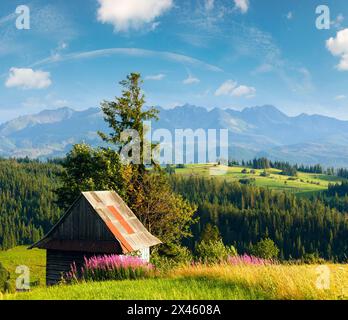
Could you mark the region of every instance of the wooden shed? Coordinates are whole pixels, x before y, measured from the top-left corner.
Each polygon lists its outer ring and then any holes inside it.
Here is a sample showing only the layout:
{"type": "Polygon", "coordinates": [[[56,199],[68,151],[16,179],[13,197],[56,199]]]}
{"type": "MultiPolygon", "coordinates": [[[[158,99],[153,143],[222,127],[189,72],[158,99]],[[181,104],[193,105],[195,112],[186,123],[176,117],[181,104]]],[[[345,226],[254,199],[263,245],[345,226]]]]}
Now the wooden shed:
{"type": "Polygon", "coordinates": [[[149,233],[135,215],[116,192],[110,191],[97,191],[95,192],[83,192],[52,229],[39,241],[31,246],[29,249],[38,248],[47,250],[46,265],[46,281],[47,285],[53,285],[57,283],[61,280],[62,274],[70,270],[71,265],[74,261],[79,269],[83,265],[84,259],[95,255],[114,254],[125,254],[140,251],[143,259],[149,260],[150,247],[161,243],[161,241],[149,233]]]}

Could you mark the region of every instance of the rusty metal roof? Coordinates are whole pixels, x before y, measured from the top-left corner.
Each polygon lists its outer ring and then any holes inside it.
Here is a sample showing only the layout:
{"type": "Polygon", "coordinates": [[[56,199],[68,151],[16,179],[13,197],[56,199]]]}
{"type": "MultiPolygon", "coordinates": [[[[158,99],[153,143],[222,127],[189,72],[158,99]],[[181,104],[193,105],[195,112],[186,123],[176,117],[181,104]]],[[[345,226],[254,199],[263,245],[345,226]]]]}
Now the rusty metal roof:
{"type": "Polygon", "coordinates": [[[129,252],[136,251],[144,248],[153,246],[161,243],[161,241],[149,233],[147,230],[118,194],[112,191],[95,191],[93,192],[83,192],[82,194],[87,200],[98,214],[121,245],[124,253],[129,252]]]}
{"type": "MultiPolygon", "coordinates": [[[[83,197],[87,200],[94,210],[102,220],[120,245],[123,253],[129,253],[153,246],[162,243],[159,239],[150,234],[140,221],[117,193],[113,191],[94,191],[92,192],[83,192],[79,199],[83,197]]],[[[39,247],[40,248],[52,249],[56,248],[56,240],[49,239],[49,237],[62,222],[66,216],[70,213],[70,208],[65,214],[44,238],[29,248],[39,247]]],[[[69,249],[73,250],[73,247],[79,251],[81,248],[76,244],[69,249]]],[[[97,242],[92,246],[97,248],[97,242]]],[[[66,242],[66,240],[61,240],[61,242],[66,242]]]]}

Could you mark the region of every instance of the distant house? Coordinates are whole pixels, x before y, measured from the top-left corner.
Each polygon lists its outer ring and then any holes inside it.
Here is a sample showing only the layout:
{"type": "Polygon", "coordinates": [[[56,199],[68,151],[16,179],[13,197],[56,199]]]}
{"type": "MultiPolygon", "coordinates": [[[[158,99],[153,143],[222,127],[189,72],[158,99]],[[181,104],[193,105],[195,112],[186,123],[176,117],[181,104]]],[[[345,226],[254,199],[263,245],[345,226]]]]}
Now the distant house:
{"type": "Polygon", "coordinates": [[[161,243],[161,241],[149,233],[135,215],[116,192],[108,191],[101,191],[97,192],[83,192],[52,229],[43,238],[28,249],[38,248],[47,250],[46,265],[46,281],[47,285],[53,285],[60,281],[62,274],[70,270],[71,263],[75,262],[78,268],[83,265],[84,259],[95,255],[114,254],[126,254],[139,251],[144,259],[148,261],[150,257],[150,247],[154,246],[161,243]]]}

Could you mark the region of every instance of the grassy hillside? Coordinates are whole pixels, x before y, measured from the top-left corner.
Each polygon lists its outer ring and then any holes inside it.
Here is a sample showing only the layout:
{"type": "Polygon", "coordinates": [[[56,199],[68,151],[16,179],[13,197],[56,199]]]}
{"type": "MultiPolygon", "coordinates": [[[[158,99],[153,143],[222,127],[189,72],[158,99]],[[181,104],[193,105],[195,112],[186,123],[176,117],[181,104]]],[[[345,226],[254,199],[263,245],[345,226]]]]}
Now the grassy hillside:
{"type": "Polygon", "coordinates": [[[45,277],[46,255],[46,251],[37,249],[32,250],[28,250],[26,246],[21,246],[5,251],[0,251],[0,261],[6,269],[10,272],[11,276],[11,280],[14,285],[15,280],[18,276],[16,273],[16,267],[23,265],[29,267],[30,271],[30,281],[33,286],[45,286],[45,277]]]}
{"type": "Polygon", "coordinates": [[[225,265],[209,267],[204,266],[188,267],[172,271],[169,275],[155,279],[99,282],[67,286],[63,285],[49,288],[38,288],[28,293],[19,293],[5,296],[4,298],[21,300],[32,299],[46,300],[85,299],[133,299],[137,300],[144,299],[148,300],[157,299],[164,300],[195,299],[220,300],[253,299],[348,299],[348,288],[343,287],[348,284],[348,266],[332,265],[328,266],[331,272],[330,289],[324,290],[316,287],[319,273],[318,266],[229,266],[225,265]]]}
{"type": "Polygon", "coordinates": [[[250,173],[251,169],[239,166],[234,167],[216,166],[212,164],[195,164],[191,165],[187,165],[182,169],[175,169],[176,173],[177,174],[189,176],[191,175],[196,176],[207,176],[205,177],[214,176],[220,179],[225,179],[231,181],[238,181],[241,179],[255,179],[255,186],[266,187],[278,190],[283,190],[300,195],[308,195],[327,189],[329,183],[332,183],[342,181],[342,179],[337,177],[321,174],[316,174],[304,173],[298,172],[298,177],[292,177],[284,175],[281,175],[281,170],[271,169],[265,170],[270,174],[267,178],[260,175],[264,170],[259,170],[255,169],[255,174],[250,173]],[[243,169],[247,169],[248,173],[242,173],[243,169]],[[223,175],[219,173],[224,172],[223,175]]]}

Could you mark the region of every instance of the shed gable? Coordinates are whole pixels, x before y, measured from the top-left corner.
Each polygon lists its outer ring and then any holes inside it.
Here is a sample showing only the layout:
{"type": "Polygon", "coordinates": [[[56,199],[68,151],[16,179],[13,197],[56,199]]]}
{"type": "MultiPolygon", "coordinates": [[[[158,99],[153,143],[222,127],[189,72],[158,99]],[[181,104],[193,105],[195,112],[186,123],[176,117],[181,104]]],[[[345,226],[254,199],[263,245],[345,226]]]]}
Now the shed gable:
{"type": "Polygon", "coordinates": [[[45,237],[30,248],[36,247],[44,249],[74,251],[79,251],[99,253],[127,253],[144,249],[155,245],[162,242],[158,239],[150,234],[116,192],[106,191],[100,191],[98,192],[83,192],[80,196],[64,215],[45,237]]]}

